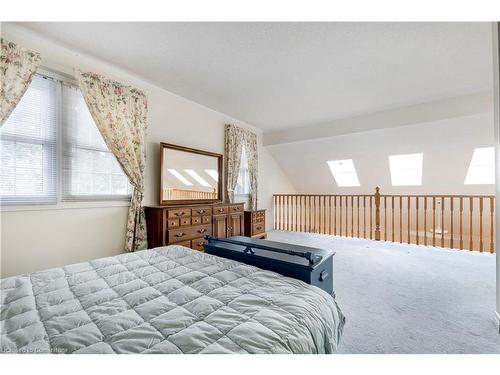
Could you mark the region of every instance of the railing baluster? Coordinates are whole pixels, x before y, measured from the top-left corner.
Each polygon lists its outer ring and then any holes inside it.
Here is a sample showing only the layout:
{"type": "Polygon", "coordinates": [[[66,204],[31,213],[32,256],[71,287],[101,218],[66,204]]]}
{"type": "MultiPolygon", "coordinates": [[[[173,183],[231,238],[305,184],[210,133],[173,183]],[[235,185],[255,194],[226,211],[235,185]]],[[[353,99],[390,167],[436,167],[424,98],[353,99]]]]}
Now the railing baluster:
{"type": "Polygon", "coordinates": [[[427,246],[427,209],[428,201],[427,196],[424,196],[424,246],[427,246]]]}
{"type": "Polygon", "coordinates": [[[391,202],[392,210],[392,218],[391,222],[392,226],[392,242],[395,242],[395,198],[396,197],[392,196],[392,204],[391,202]]]}
{"type": "Polygon", "coordinates": [[[348,237],[348,198],[349,197],[345,196],[345,229],[345,237],[348,237]]]}
{"type": "Polygon", "coordinates": [[[473,249],[473,197],[469,197],[469,251],[472,251],[473,249]]]}
{"type": "Polygon", "coordinates": [[[410,244],[410,209],[411,203],[410,196],[408,196],[407,199],[407,236],[407,243],[410,244]]]}
{"type": "Polygon", "coordinates": [[[354,206],[353,202],[354,200],[354,196],[351,196],[351,237],[355,238],[354,237],[354,206]]]}
{"type": "Polygon", "coordinates": [[[479,251],[482,252],[483,252],[483,197],[479,197],[479,251]]]}
{"type": "Polygon", "coordinates": [[[363,238],[366,238],[366,196],[363,196],[363,238]]]}
{"type": "Polygon", "coordinates": [[[419,245],[419,196],[417,196],[415,197],[416,201],[416,245],[419,245]]]}
{"type": "Polygon", "coordinates": [[[432,246],[436,247],[436,198],[434,195],[432,198],[432,233],[433,231],[432,240],[432,246]]]}
{"type": "Polygon", "coordinates": [[[463,198],[461,195],[460,199],[459,212],[459,234],[460,232],[459,246],[460,250],[463,250],[463,198]]]}
{"type": "Polygon", "coordinates": [[[373,205],[372,196],[369,196],[370,208],[369,214],[370,216],[370,231],[369,229],[370,235],[370,239],[372,239],[373,233],[373,205]]]}
{"type": "Polygon", "coordinates": [[[384,241],[387,241],[387,199],[385,198],[387,198],[384,194],[384,241]]]}
{"type": "Polygon", "coordinates": [[[334,234],[336,237],[337,233],[337,197],[335,194],[334,199],[334,234]]]}
{"type": "Polygon", "coordinates": [[[453,249],[454,241],[454,198],[451,196],[449,197],[450,201],[450,211],[451,213],[450,218],[450,248],[453,249]]]}
{"type": "Polygon", "coordinates": [[[494,245],[494,197],[490,197],[490,253],[494,253],[495,250],[494,245]]]}
{"type": "Polygon", "coordinates": [[[276,197],[277,196],[273,195],[273,230],[277,229],[276,228],[276,221],[277,223],[276,216],[276,197]]]}
{"type": "Polygon", "coordinates": [[[441,247],[444,248],[444,207],[445,205],[444,198],[442,195],[441,200],[441,221],[440,225],[441,229],[441,247]]]}
{"type": "Polygon", "coordinates": [[[339,212],[339,216],[340,232],[340,236],[344,235],[343,234],[343,224],[342,217],[343,205],[342,200],[343,196],[341,194],[339,197],[339,203],[340,207],[339,212]]]}
{"type": "Polygon", "coordinates": [[[360,202],[360,197],[358,194],[357,199],[357,236],[359,239],[360,235],[360,230],[359,225],[360,227],[360,221],[359,217],[360,213],[360,206],[359,208],[360,202]]]}
{"type": "Polygon", "coordinates": [[[400,241],[398,242],[402,243],[403,242],[402,237],[403,230],[402,223],[402,211],[403,213],[402,206],[402,202],[403,200],[402,196],[399,196],[399,227],[400,241]]]}

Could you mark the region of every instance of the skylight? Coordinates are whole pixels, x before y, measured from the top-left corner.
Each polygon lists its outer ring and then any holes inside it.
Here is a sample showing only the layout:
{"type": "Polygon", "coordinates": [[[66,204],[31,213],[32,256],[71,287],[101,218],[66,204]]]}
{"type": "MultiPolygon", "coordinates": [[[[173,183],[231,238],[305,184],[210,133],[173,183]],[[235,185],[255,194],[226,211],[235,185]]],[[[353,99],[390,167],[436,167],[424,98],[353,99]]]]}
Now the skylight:
{"type": "Polygon", "coordinates": [[[335,160],[327,162],[334,178],[336,182],[339,187],[353,187],[360,186],[359,180],[355,169],[354,164],[352,159],[348,159],[344,160],[335,160]]]}
{"type": "Polygon", "coordinates": [[[186,174],[187,173],[200,184],[205,187],[210,187],[212,186],[195,171],[192,169],[185,169],[186,174]]]}
{"type": "Polygon", "coordinates": [[[194,185],[176,170],[174,169],[168,169],[169,172],[175,177],[179,180],[185,185],[190,186],[194,185]]]}
{"type": "Polygon", "coordinates": [[[495,184],[495,175],[494,171],[495,163],[494,147],[484,147],[482,148],[475,148],[472,157],[464,183],[465,184],[495,184]]]}
{"type": "Polygon", "coordinates": [[[205,171],[211,178],[217,182],[218,182],[218,172],[214,169],[205,169],[205,171]]]}
{"type": "Polygon", "coordinates": [[[422,185],[423,153],[417,153],[413,154],[390,155],[389,160],[392,186],[415,186],[422,185]]]}

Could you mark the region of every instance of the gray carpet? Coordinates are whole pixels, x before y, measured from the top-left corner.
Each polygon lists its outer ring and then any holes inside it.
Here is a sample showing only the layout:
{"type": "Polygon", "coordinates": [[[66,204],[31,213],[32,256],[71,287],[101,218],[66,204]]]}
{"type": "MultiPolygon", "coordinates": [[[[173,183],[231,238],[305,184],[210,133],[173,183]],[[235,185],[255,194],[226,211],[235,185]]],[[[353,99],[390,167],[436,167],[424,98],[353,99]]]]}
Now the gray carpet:
{"type": "Polygon", "coordinates": [[[491,254],[408,245],[297,232],[270,231],[269,236],[270,240],[334,249],[337,253],[334,259],[334,280],[337,300],[347,319],[340,348],[340,353],[500,353],[500,336],[495,318],[495,256],[491,254]]]}

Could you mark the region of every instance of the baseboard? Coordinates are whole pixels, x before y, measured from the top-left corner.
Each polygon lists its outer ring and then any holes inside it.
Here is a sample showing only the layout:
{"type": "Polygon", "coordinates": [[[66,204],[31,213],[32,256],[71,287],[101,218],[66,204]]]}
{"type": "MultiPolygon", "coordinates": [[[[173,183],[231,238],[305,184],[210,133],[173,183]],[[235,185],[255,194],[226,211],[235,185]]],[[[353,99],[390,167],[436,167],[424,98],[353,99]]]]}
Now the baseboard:
{"type": "Polygon", "coordinates": [[[496,316],[498,325],[498,332],[500,335],[500,313],[498,312],[496,312],[496,316]]]}

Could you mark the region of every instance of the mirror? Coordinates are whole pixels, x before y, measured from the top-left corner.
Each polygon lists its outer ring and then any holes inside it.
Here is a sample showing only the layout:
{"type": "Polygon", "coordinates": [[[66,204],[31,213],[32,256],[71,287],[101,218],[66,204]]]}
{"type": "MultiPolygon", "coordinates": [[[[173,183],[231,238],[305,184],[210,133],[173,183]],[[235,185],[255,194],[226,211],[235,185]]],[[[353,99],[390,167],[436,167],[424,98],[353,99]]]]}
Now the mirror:
{"type": "Polygon", "coordinates": [[[222,155],[206,151],[175,145],[165,143],[161,143],[160,162],[161,168],[160,205],[179,204],[187,204],[220,202],[222,194],[222,155]]]}

